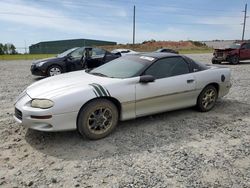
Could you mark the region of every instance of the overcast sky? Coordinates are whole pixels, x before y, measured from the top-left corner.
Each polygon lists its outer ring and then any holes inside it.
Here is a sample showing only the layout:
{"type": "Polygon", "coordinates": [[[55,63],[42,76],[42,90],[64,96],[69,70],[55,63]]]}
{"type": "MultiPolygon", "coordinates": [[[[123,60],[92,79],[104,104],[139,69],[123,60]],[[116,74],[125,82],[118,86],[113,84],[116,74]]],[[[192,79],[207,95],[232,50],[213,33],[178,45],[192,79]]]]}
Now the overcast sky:
{"type": "MultiPolygon", "coordinates": [[[[246,2],[250,8],[250,0],[153,0],[73,0],[0,0],[0,42],[5,43],[9,42],[19,47],[24,47],[26,42],[26,46],[42,41],[67,39],[84,38],[116,41],[119,43],[132,43],[132,37],[133,5],[136,5],[136,42],[153,39],[158,40],[202,40],[225,39],[240,39],[242,34],[243,10],[246,2]]],[[[246,33],[246,38],[250,39],[250,17],[247,22],[246,33]]]]}

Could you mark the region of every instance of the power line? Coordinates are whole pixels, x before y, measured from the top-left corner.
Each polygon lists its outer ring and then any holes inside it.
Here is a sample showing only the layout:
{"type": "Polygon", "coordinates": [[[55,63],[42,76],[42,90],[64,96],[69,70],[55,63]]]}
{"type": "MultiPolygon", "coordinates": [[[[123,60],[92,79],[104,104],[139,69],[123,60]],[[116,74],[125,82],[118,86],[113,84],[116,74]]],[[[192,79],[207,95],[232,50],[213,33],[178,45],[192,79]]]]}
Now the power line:
{"type": "MultiPolygon", "coordinates": [[[[169,14],[174,15],[193,16],[202,16],[215,17],[219,16],[227,18],[227,17],[230,18],[242,17],[238,15],[213,14],[194,14],[194,12],[190,13],[177,12],[167,11],[169,10],[164,10],[164,6],[156,6],[154,5],[156,4],[151,4],[147,2],[143,4],[145,6],[138,8],[141,10],[145,10],[150,14],[149,12],[152,12],[154,16],[155,15],[160,14],[159,12],[169,12],[169,14]],[[153,5],[155,6],[147,8],[145,5],[153,5]],[[157,11],[154,9],[158,9],[157,11]]],[[[73,6],[80,7],[84,7],[82,8],[91,7],[102,8],[107,7],[117,9],[117,5],[116,7],[110,6],[106,4],[105,5],[101,4],[101,5],[96,4],[92,4],[88,3],[88,4],[77,1],[78,2],[66,1],[62,1],[66,4],[75,5],[73,6]]],[[[176,8],[182,10],[197,10],[197,8],[187,8],[189,7],[182,8],[175,6],[169,6],[168,4],[167,8],[176,8]]],[[[58,18],[66,18],[64,17],[50,16],[34,15],[34,17],[39,17],[58,18]]],[[[220,13],[227,12],[229,11],[214,9],[207,9],[199,8],[199,10],[207,10],[220,11],[220,13]]],[[[109,15],[103,15],[100,17],[111,18],[116,17],[118,16],[116,15],[113,16],[109,15]]],[[[47,2],[51,4],[51,1],[49,0],[39,0],[42,2],[47,2]]],[[[54,1],[54,3],[61,4],[63,3],[60,1],[54,1]]],[[[92,17],[99,17],[97,16],[88,14],[87,16],[92,17]]],[[[12,13],[26,16],[27,14],[24,15],[23,13],[12,13]]],[[[129,18],[133,16],[121,16],[117,15],[120,17],[125,17],[129,18]]],[[[74,15],[74,14],[71,16],[82,16],[87,17],[84,15],[74,15]]],[[[1,14],[11,14],[9,13],[0,13],[1,14]]],[[[235,9],[233,12],[235,13],[235,9]]]]}
{"type": "MultiPolygon", "coordinates": [[[[227,25],[229,26],[234,25],[239,25],[237,26],[241,25],[239,23],[235,24],[237,23],[233,24],[229,24],[217,23],[197,23],[193,22],[195,23],[181,22],[162,22],[160,23],[167,25],[165,24],[171,25],[169,24],[174,25],[195,25],[193,26],[198,25],[209,25],[213,26],[212,25],[216,26],[221,25],[227,25]]],[[[153,23],[143,21],[141,20],[137,21],[136,22],[138,23],[151,24],[153,23]]]]}
{"type": "MultiPolygon", "coordinates": [[[[15,12],[0,12],[0,14],[7,15],[18,15],[30,17],[40,17],[49,18],[68,19],[68,17],[64,16],[52,16],[40,15],[30,14],[15,12]]],[[[84,17],[85,18],[96,18],[100,17],[104,18],[102,17],[107,18],[114,18],[114,16],[107,16],[103,15],[99,16],[89,15],[91,14],[85,15],[76,14],[72,14],[70,15],[76,17],[80,18],[84,17]]],[[[115,16],[118,17],[122,17],[126,18],[127,17],[121,16],[115,16]]]]}
{"type": "MultiPolygon", "coordinates": [[[[169,12],[169,15],[175,15],[190,16],[202,16],[213,17],[217,17],[218,19],[218,16],[225,18],[240,18],[243,16],[237,15],[232,15],[228,16],[230,15],[215,14],[199,14],[187,13],[183,13],[169,12]]],[[[162,15],[162,13],[158,12],[152,12],[154,11],[150,12],[153,13],[155,15],[162,15]]],[[[147,15],[153,15],[151,14],[147,12],[147,15]]],[[[141,9],[139,10],[143,10],[145,9],[141,9]]]]}
{"type": "MultiPolygon", "coordinates": [[[[34,15],[22,13],[16,13],[4,12],[0,12],[0,14],[14,15],[18,15],[30,17],[38,17],[47,18],[64,19],[70,19],[66,17],[61,16],[63,17],[57,16],[50,16],[38,15],[34,15]]],[[[180,22],[161,22],[164,24],[168,24],[179,25],[177,24],[186,25],[240,25],[238,24],[234,24],[230,23],[232,24],[215,23],[196,23],[180,22]]],[[[142,20],[139,20],[136,22],[141,23],[148,23],[150,22],[146,22],[142,20]]],[[[74,16],[82,18],[82,15],[74,15],[74,16]]],[[[97,17],[88,16],[90,17],[85,17],[88,18],[99,18],[96,16],[97,17]]],[[[106,18],[113,18],[115,17],[109,16],[106,18]]],[[[101,16],[104,17],[106,16],[101,16]]],[[[125,17],[128,18],[130,17],[125,17]]]]}
{"type": "MultiPolygon", "coordinates": [[[[7,15],[18,15],[32,17],[42,17],[47,18],[64,19],[68,19],[68,17],[62,16],[54,16],[38,15],[30,14],[15,12],[0,12],[0,14],[7,15]]],[[[68,15],[71,16],[73,16],[79,18],[83,18],[81,17],[88,18],[100,18],[98,17],[107,18],[113,18],[117,17],[122,18],[132,18],[132,16],[109,16],[103,15],[99,16],[93,15],[87,14],[89,15],[72,14],[68,15]]],[[[189,14],[185,14],[179,13],[181,14],[173,13],[169,14],[171,15],[175,15],[192,16],[208,16],[210,15],[200,15],[192,14],[194,15],[189,14]]],[[[234,16],[222,16],[226,18],[227,17],[236,17],[234,16]]],[[[210,16],[212,17],[214,16],[212,15],[210,16]]]]}
{"type": "MultiPolygon", "coordinates": [[[[88,0],[86,0],[87,2],[88,3],[84,3],[81,1],[70,1],[64,0],[63,3],[65,4],[72,5],[80,7],[91,7],[102,8],[107,7],[117,9],[117,6],[109,6],[109,4],[90,4],[88,0]]],[[[178,6],[171,5],[167,5],[167,9],[168,8],[175,8],[181,10],[205,10],[209,11],[224,12],[230,12],[234,13],[238,11],[236,10],[237,11],[233,10],[217,9],[211,9],[203,8],[197,7],[199,8],[193,8],[189,7],[181,8],[178,6]]],[[[158,5],[158,6],[155,4],[143,1],[144,8],[146,6],[148,6],[149,9],[147,10],[158,8],[162,9],[162,8],[166,6],[166,5],[158,5]]],[[[136,2],[129,2],[126,0],[120,0],[120,2],[123,2],[127,4],[131,4],[131,5],[136,2]]],[[[39,1],[45,2],[52,3],[51,0],[41,0],[39,1]]],[[[53,1],[53,2],[58,4],[62,4],[62,2],[60,1],[53,1]]],[[[118,3],[116,2],[118,1],[110,1],[118,3]]],[[[193,6],[193,4],[189,4],[192,6],[193,6]]]]}
{"type": "MultiPolygon", "coordinates": [[[[193,7],[189,7],[181,8],[179,6],[171,5],[167,5],[167,8],[176,8],[180,10],[205,10],[209,11],[226,12],[236,12],[235,9],[226,10],[224,9],[215,9],[203,8],[199,7],[193,8],[194,6],[194,4],[189,3],[187,4],[193,7]]],[[[164,3],[164,5],[162,4],[157,6],[156,3],[151,3],[143,1],[143,3],[138,3],[137,5],[141,4],[141,5],[143,4],[145,6],[149,6],[150,9],[151,7],[151,9],[156,7],[161,8],[166,6],[164,3]]],[[[127,4],[132,4],[136,3],[134,1],[132,2],[128,2],[128,0],[120,0],[118,1],[123,2],[127,4]]],[[[117,0],[115,1],[111,0],[109,0],[113,2],[117,2],[117,0]]],[[[176,0],[171,1],[175,3],[176,3],[176,0]]]]}

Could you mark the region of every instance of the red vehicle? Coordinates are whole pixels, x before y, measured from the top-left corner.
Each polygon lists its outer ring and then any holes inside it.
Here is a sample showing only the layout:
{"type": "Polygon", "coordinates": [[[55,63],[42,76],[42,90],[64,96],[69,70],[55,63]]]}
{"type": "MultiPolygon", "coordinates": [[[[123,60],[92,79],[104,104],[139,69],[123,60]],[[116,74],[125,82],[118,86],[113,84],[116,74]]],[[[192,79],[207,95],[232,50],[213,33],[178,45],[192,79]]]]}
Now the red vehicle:
{"type": "Polygon", "coordinates": [[[229,62],[233,64],[238,64],[240,60],[250,60],[250,42],[243,42],[241,43],[236,43],[232,44],[229,48],[221,49],[215,49],[213,54],[214,56],[212,59],[212,63],[215,64],[221,64],[221,62],[229,62]]]}

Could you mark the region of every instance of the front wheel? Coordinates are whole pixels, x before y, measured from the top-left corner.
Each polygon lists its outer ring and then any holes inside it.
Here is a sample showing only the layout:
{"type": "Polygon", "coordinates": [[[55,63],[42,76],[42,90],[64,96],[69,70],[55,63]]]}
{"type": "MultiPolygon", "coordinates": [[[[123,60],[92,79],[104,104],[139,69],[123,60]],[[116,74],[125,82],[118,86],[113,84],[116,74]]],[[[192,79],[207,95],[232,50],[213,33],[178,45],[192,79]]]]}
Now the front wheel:
{"type": "Polygon", "coordinates": [[[230,63],[234,64],[235,65],[239,63],[239,57],[236,55],[232,56],[230,59],[230,63]]]}
{"type": "Polygon", "coordinates": [[[217,60],[213,59],[212,60],[212,64],[221,64],[221,62],[217,60]]]}
{"type": "Polygon", "coordinates": [[[200,94],[197,100],[197,105],[198,109],[202,112],[206,112],[212,109],[215,105],[216,101],[218,97],[218,92],[216,88],[214,86],[210,85],[206,87],[205,87],[200,94]]]}
{"type": "Polygon", "coordinates": [[[95,140],[103,138],[110,134],[115,128],[118,122],[118,111],[116,106],[110,101],[106,99],[97,99],[95,100],[90,102],[84,106],[82,110],[80,111],[77,124],[78,131],[79,131],[81,135],[85,136],[90,139],[95,140]]]}
{"type": "Polygon", "coordinates": [[[48,68],[47,72],[47,76],[53,76],[58,75],[62,73],[62,68],[60,66],[56,65],[52,65],[48,68]]]}

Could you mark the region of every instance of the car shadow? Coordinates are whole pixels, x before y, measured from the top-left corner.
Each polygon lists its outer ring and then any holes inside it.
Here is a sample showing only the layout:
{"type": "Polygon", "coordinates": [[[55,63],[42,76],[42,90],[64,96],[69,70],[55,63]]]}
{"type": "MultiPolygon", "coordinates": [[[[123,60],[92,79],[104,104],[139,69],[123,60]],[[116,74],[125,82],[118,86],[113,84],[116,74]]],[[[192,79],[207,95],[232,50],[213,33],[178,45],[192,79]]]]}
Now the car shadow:
{"type": "Polygon", "coordinates": [[[228,65],[232,66],[243,65],[250,65],[250,61],[240,61],[239,63],[235,65],[228,62],[224,62],[220,64],[217,65],[228,65]]]}
{"type": "Polygon", "coordinates": [[[47,77],[34,77],[33,80],[38,81],[43,79],[47,77]]]}
{"type": "Polygon", "coordinates": [[[44,154],[58,158],[71,161],[74,160],[89,160],[101,158],[109,158],[113,156],[120,156],[129,155],[133,153],[150,152],[156,148],[163,147],[167,147],[178,144],[185,143],[190,140],[197,140],[204,139],[204,137],[213,137],[223,126],[231,123],[239,118],[239,114],[242,114],[242,116],[249,115],[250,107],[248,105],[231,100],[224,99],[218,101],[216,106],[212,111],[205,113],[198,112],[192,108],[180,110],[139,118],[135,120],[120,122],[116,129],[112,134],[105,138],[95,141],[84,138],[77,131],[50,133],[42,132],[31,130],[27,130],[25,137],[26,141],[36,150],[44,154]]]}

